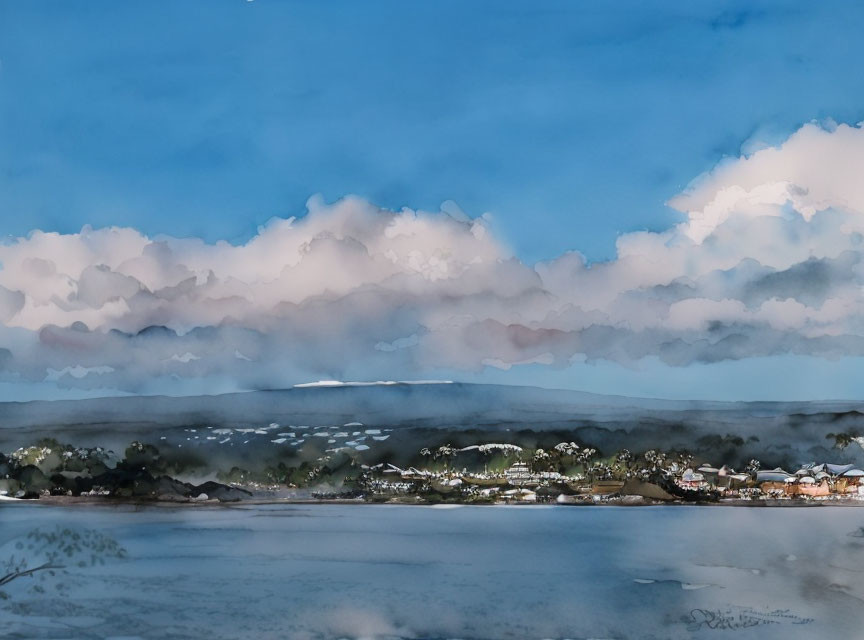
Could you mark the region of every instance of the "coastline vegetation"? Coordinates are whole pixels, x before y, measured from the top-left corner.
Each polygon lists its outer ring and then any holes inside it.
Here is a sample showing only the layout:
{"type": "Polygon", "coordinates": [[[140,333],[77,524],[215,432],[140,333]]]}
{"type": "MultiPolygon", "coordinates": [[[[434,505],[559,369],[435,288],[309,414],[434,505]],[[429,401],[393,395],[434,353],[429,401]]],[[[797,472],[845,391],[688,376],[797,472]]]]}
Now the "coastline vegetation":
{"type": "MultiPolygon", "coordinates": [[[[864,472],[853,464],[803,463],[791,472],[750,459],[736,469],[682,449],[603,452],[588,444],[565,440],[544,446],[520,433],[510,434],[513,441],[480,441],[455,443],[437,441],[409,450],[382,443],[389,436],[377,436],[379,447],[310,447],[280,454],[232,456],[211,460],[161,442],[160,446],[135,440],[120,454],[101,447],[77,447],[47,438],[0,456],[0,497],[26,499],[61,497],[146,501],[199,502],[278,499],[345,500],[433,504],[443,502],[479,504],[494,503],[555,502],[563,504],[609,504],[755,502],[844,500],[864,503],[864,472]]],[[[856,441],[852,435],[829,434],[839,451],[856,441]]],[[[714,446],[720,463],[724,447],[740,444],[719,436],[714,446]]],[[[438,432],[439,439],[453,434],[438,432]]]]}

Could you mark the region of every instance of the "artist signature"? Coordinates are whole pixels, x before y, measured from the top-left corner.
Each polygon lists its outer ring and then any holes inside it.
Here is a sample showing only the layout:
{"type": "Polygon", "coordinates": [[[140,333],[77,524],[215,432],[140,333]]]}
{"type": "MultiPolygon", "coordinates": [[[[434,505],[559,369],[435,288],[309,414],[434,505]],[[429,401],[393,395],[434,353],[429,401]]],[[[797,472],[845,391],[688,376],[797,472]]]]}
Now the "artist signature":
{"type": "Polygon", "coordinates": [[[786,610],[761,611],[745,608],[736,608],[712,610],[698,608],[692,610],[682,619],[687,625],[688,631],[695,631],[705,628],[719,630],[733,630],[773,624],[810,624],[814,619],[797,616],[786,610]]]}

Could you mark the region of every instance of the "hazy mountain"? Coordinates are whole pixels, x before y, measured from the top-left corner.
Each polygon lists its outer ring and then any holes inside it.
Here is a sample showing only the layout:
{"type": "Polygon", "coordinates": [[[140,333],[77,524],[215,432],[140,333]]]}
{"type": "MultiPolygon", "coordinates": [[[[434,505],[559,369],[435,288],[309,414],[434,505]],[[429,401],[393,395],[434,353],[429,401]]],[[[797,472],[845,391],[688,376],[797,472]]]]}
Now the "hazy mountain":
{"type": "MultiPolygon", "coordinates": [[[[479,432],[536,431],[560,431],[606,450],[627,447],[632,449],[685,447],[695,451],[734,451],[736,455],[761,455],[785,460],[799,457],[836,458],[841,455],[824,436],[832,432],[864,432],[864,419],[856,402],[760,402],[756,403],[688,402],[608,396],[573,391],[497,385],[388,383],[357,386],[316,386],[210,396],[182,397],[151,396],[0,404],[0,450],[25,444],[40,436],[51,436],[76,443],[119,447],[135,438],[155,439],[180,428],[258,426],[276,422],[281,425],[339,425],[354,422],[400,430],[470,430],[479,432]]],[[[862,450],[854,445],[841,453],[846,458],[858,459],[862,450]]]]}

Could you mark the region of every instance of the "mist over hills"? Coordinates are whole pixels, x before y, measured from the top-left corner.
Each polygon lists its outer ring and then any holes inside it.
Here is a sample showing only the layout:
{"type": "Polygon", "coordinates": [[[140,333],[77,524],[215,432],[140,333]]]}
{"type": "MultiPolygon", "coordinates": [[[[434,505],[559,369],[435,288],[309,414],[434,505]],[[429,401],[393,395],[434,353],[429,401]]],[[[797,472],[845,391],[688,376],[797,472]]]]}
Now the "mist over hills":
{"type": "MultiPolygon", "coordinates": [[[[124,447],[131,439],[175,440],[179,429],[252,427],[270,424],[311,426],[356,423],[392,429],[399,440],[410,440],[409,432],[429,434],[438,431],[443,440],[468,431],[488,438],[513,439],[518,434],[556,432],[609,452],[616,449],[683,448],[704,455],[729,456],[737,460],[750,456],[787,464],[809,460],[839,459],[863,462],[864,450],[854,444],[841,451],[834,448],[828,433],[864,433],[861,403],[842,401],[810,402],[725,402],[677,401],[599,395],[575,391],[501,385],[388,383],[357,386],[310,386],[209,396],[181,397],[149,396],[60,401],[9,402],[0,404],[0,450],[27,444],[42,436],[87,446],[124,447]]],[[[195,443],[204,455],[210,443],[195,443]]]]}

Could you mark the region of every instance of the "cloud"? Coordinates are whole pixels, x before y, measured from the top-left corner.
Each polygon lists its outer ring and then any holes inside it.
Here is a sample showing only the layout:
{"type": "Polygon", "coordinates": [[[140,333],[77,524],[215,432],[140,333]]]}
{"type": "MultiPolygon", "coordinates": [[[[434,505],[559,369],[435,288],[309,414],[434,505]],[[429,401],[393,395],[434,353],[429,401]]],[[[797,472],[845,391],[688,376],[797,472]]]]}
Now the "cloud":
{"type": "Polygon", "coordinates": [[[861,168],[864,164],[864,128],[845,125],[823,128],[813,123],[802,127],[779,147],[763,149],[747,157],[723,163],[700,179],[689,189],[669,202],[672,206],[688,213],[690,218],[683,232],[700,242],[729,217],[735,215],[765,216],[778,215],[778,207],[787,204],[806,220],[811,220],[819,212],[834,208],[857,214],[864,212],[864,182],[860,178],[861,168]]]}
{"type": "Polygon", "coordinates": [[[387,211],[352,196],[330,205],[312,199],[306,217],[274,220],[243,246],[145,235],[131,228],[83,229],[79,234],[34,233],[0,245],[0,375],[6,380],[53,381],[74,387],[137,390],[151,378],[230,378],[240,387],[269,387],[318,378],[411,378],[434,370],[508,368],[525,364],[565,367],[574,361],[609,360],[629,365],[649,356],[677,366],[789,353],[828,357],[864,354],[864,182],[857,173],[864,164],[864,128],[806,125],[781,145],[722,163],[669,202],[687,218],[665,232],[635,232],[619,237],[616,259],[591,265],[576,251],[531,266],[518,260],[496,238],[487,216],[471,220],[449,202],[441,212],[387,211]]]}

